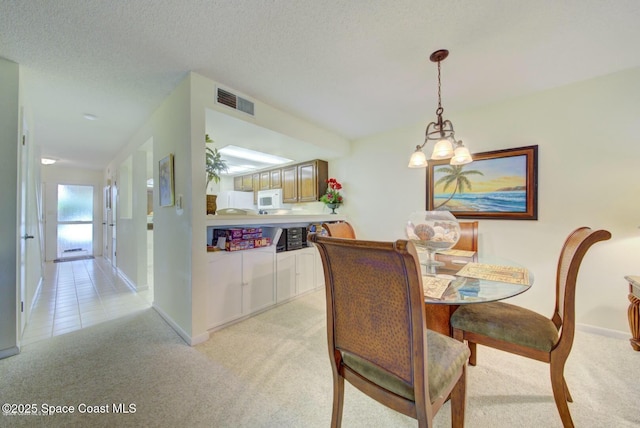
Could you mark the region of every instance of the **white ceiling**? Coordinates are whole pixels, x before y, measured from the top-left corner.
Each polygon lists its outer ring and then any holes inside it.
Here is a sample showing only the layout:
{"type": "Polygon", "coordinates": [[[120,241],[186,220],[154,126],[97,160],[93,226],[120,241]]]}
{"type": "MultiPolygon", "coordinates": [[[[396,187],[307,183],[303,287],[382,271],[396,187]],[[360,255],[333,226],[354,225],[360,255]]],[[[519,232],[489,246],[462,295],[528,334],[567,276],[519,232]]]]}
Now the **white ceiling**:
{"type": "MultiPolygon", "coordinates": [[[[36,126],[33,132],[45,155],[60,159],[62,164],[101,169],[118,152],[188,71],[198,72],[235,90],[352,139],[433,118],[436,105],[436,66],[428,60],[430,52],[443,47],[452,52],[442,65],[443,105],[447,113],[640,66],[640,0],[545,0],[523,1],[485,0],[322,0],[134,0],[109,2],[102,0],[0,0],[0,56],[21,64],[24,103],[33,110],[36,126]],[[83,119],[85,112],[97,115],[97,122],[83,119]]],[[[407,142],[408,153],[415,143],[407,142]]]]}

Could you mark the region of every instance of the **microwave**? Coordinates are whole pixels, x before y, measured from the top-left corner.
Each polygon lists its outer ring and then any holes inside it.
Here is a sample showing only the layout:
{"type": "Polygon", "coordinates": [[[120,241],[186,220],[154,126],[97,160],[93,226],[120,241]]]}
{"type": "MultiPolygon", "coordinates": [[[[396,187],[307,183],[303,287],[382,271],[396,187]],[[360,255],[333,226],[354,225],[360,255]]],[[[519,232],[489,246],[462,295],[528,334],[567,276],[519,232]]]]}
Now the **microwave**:
{"type": "Polygon", "coordinates": [[[270,189],[268,190],[262,190],[258,191],[257,204],[259,210],[268,209],[278,209],[282,208],[283,202],[282,193],[282,189],[270,189]]]}

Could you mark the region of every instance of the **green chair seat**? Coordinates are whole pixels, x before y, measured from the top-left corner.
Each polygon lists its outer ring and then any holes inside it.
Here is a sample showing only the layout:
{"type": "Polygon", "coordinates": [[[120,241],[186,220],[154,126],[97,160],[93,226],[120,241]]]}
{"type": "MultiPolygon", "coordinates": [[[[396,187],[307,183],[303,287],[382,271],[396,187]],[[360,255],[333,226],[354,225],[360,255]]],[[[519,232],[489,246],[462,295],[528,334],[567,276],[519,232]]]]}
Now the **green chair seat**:
{"type": "Polygon", "coordinates": [[[453,328],[477,334],[547,352],[551,351],[558,341],[558,331],[551,320],[533,311],[517,306],[501,302],[490,302],[488,303],[465,305],[459,307],[450,318],[450,323],[453,328]]]}
{"type": "MultiPolygon", "coordinates": [[[[468,347],[461,342],[427,329],[427,346],[428,352],[427,363],[429,387],[429,394],[433,402],[442,396],[448,385],[454,380],[459,369],[466,364],[470,354],[468,347]]],[[[413,387],[395,376],[373,364],[351,353],[343,352],[343,363],[357,373],[375,383],[396,394],[411,400],[415,400],[413,387]]]]}

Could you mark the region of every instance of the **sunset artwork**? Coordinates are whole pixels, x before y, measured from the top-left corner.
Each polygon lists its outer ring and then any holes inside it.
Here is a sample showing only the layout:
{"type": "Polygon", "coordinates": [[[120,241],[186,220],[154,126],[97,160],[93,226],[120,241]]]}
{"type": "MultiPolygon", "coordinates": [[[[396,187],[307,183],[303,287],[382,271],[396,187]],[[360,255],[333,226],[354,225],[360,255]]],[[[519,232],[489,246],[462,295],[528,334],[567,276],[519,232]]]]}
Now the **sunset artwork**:
{"type": "Polygon", "coordinates": [[[537,211],[535,206],[537,186],[537,145],[531,148],[511,149],[474,155],[474,161],[464,165],[451,165],[445,161],[433,162],[430,166],[428,181],[428,210],[446,210],[461,218],[517,218],[536,219],[537,211]]]}

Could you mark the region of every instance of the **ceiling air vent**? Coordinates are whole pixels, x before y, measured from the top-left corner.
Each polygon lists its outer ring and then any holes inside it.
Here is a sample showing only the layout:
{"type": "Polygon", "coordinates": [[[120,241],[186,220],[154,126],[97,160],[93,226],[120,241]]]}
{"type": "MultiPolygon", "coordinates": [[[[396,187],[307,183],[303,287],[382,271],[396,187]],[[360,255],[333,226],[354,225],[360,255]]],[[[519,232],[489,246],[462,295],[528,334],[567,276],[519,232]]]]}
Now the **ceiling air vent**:
{"type": "Polygon", "coordinates": [[[218,103],[248,114],[254,117],[254,103],[244,98],[238,96],[226,90],[217,87],[217,101],[218,103]]]}

